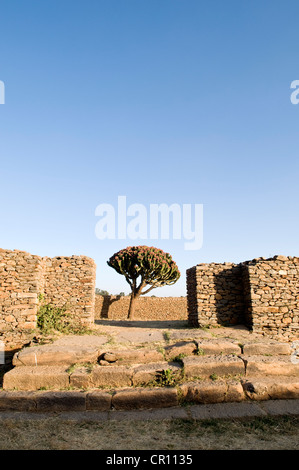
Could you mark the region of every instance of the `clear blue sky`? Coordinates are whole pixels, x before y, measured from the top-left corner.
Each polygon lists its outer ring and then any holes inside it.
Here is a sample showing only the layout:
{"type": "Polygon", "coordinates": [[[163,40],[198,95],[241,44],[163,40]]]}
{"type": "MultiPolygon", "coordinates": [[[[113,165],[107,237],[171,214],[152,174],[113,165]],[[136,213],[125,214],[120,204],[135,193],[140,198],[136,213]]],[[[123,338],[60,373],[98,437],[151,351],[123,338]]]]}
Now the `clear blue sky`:
{"type": "Polygon", "coordinates": [[[82,254],[94,258],[97,264],[97,286],[112,293],[129,292],[125,280],[105,264],[114,252],[129,245],[140,244],[153,245],[171,253],[183,274],[177,285],[150,292],[157,295],[185,295],[185,269],[201,262],[238,262],[256,257],[280,254],[298,256],[299,223],[298,218],[299,186],[299,106],[290,102],[290,82],[299,79],[299,0],[253,0],[249,2],[237,0],[34,0],[1,0],[0,5],[0,80],[5,83],[5,104],[0,106],[0,147],[1,169],[0,248],[19,249],[43,256],[82,254]],[[102,203],[116,204],[118,195],[126,195],[128,204],[204,204],[204,246],[199,251],[184,251],[183,240],[98,240],[95,235],[95,208],[102,203]]]}

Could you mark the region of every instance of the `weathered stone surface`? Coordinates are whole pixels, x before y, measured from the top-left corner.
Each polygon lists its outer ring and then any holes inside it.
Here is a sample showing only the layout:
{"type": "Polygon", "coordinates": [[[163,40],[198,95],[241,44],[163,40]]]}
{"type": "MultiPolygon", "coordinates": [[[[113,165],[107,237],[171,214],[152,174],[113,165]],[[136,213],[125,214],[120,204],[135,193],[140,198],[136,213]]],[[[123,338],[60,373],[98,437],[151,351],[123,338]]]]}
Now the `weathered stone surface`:
{"type": "Polygon", "coordinates": [[[182,370],[181,366],[177,363],[169,362],[163,362],[159,363],[155,363],[142,365],[134,367],[133,372],[133,385],[135,386],[148,384],[156,380],[157,376],[163,371],[170,370],[174,373],[179,374],[182,370]]]}
{"type": "Polygon", "coordinates": [[[241,383],[236,381],[230,381],[226,382],[217,380],[217,381],[203,381],[190,382],[180,385],[180,389],[183,396],[186,401],[202,403],[210,403],[233,402],[238,402],[245,399],[243,388],[241,383]]]}
{"type": "Polygon", "coordinates": [[[231,341],[223,339],[218,339],[216,340],[204,340],[198,341],[198,347],[199,353],[202,353],[206,355],[230,354],[241,354],[241,349],[239,345],[231,341]]]}
{"type": "Polygon", "coordinates": [[[163,354],[160,352],[153,349],[148,349],[144,348],[142,349],[136,349],[110,350],[103,354],[103,360],[113,363],[116,362],[119,364],[144,363],[159,361],[163,360],[163,354]]]}
{"type": "Polygon", "coordinates": [[[28,366],[51,365],[70,365],[78,363],[96,363],[101,352],[103,345],[108,341],[106,336],[87,335],[80,336],[70,335],[59,339],[50,344],[27,347],[18,352],[14,355],[13,362],[13,366],[28,366]]]}
{"type": "Polygon", "coordinates": [[[245,370],[244,363],[239,357],[231,355],[225,356],[218,355],[220,356],[201,356],[187,357],[183,359],[185,375],[186,379],[193,377],[199,377],[204,378],[209,377],[214,374],[217,376],[221,376],[245,374],[245,370]]]}
{"type": "Polygon", "coordinates": [[[93,392],[88,392],[86,396],[86,410],[101,411],[106,411],[110,410],[112,401],[112,394],[102,391],[91,391],[93,392]]]}
{"type": "Polygon", "coordinates": [[[177,389],[173,388],[158,388],[148,389],[144,388],[138,389],[130,389],[118,391],[113,395],[112,400],[112,405],[115,410],[147,409],[152,408],[160,408],[176,406],[178,405],[177,389]]]}
{"type": "Polygon", "coordinates": [[[266,377],[255,378],[251,379],[247,379],[242,382],[243,388],[246,396],[253,400],[287,399],[299,399],[299,377],[294,377],[278,376],[274,378],[266,377]]]}
{"type": "Polygon", "coordinates": [[[87,370],[87,368],[83,366],[81,367],[77,366],[73,372],[71,372],[69,378],[70,386],[75,388],[86,389],[91,388],[93,387],[93,383],[91,379],[91,371],[87,370]]]}
{"type": "Polygon", "coordinates": [[[93,387],[107,387],[105,388],[113,387],[117,387],[130,386],[132,382],[133,371],[132,368],[124,366],[95,366],[90,374],[90,382],[93,387]]]}
{"type": "Polygon", "coordinates": [[[66,346],[44,345],[46,346],[39,346],[25,349],[16,354],[13,359],[13,366],[26,366],[49,365],[69,365],[80,362],[96,362],[98,357],[98,351],[92,348],[84,350],[79,347],[71,350],[66,346]]]}
{"type": "Polygon", "coordinates": [[[67,372],[65,367],[59,366],[40,366],[38,367],[25,366],[21,367],[16,367],[5,374],[3,381],[3,390],[10,390],[14,389],[19,390],[38,390],[42,388],[62,389],[69,387],[69,375],[67,372]]]}
{"type": "Polygon", "coordinates": [[[279,375],[299,377],[299,364],[293,364],[288,356],[245,356],[244,354],[243,358],[246,364],[246,376],[250,377],[260,375],[279,375]]]}
{"type": "Polygon", "coordinates": [[[265,342],[247,343],[243,345],[243,353],[246,355],[263,355],[267,354],[276,355],[290,355],[292,351],[289,343],[282,343],[272,341],[274,342],[265,342]]]}
{"type": "MultiPolygon", "coordinates": [[[[193,341],[181,341],[169,346],[165,346],[165,357],[168,359],[173,359],[180,355],[190,355],[194,354],[197,349],[197,344],[193,341]]],[[[163,357],[160,358],[163,359],[163,357]]]]}
{"type": "Polygon", "coordinates": [[[0,391],[0,410],[3,411],[11,410],[14,411],[27,411],[29,412],[36,411],[36,392],[30,392],[18,391],[10,392],[0,391]]]}
{"type": "Polygon", "coordinates": [[[85,393],[74,391],[56,392],[52,392],[46,391],[44,392],[38,392],[36,395],[37,411],[86,411],[86,397],[85,393]]]}

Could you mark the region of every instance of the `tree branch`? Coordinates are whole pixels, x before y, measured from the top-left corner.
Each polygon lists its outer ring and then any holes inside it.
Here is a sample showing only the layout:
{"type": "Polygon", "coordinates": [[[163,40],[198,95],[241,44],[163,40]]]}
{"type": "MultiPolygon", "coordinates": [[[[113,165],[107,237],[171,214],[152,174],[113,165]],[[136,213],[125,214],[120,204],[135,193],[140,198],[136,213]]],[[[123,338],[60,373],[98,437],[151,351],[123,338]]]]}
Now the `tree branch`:
{"type": "Polygon", "coordinates": [[[139,294],[142,295],[143,295],[149,292],[157,286],[151,286],[150,288],[145,291],[139,294]]]}

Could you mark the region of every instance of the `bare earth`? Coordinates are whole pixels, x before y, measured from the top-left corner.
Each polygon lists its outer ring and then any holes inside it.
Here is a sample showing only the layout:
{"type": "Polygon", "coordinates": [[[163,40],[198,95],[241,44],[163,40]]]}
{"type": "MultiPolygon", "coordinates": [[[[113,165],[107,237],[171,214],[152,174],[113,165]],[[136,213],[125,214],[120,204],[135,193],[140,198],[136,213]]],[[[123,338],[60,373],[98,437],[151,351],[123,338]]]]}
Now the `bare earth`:
{"type": "Polygon", "coordinates": [[[299,417],[270,417],[239,420],[212,420],[198,421],[182,419],[155,421],[113,421],[107,422],[84,419],[68,419],[60,416],[46,418],[37,416],[28,418],[21,414],[16,418],[9,417],[0,419],[0,450],[299,450],[299,417]]]}

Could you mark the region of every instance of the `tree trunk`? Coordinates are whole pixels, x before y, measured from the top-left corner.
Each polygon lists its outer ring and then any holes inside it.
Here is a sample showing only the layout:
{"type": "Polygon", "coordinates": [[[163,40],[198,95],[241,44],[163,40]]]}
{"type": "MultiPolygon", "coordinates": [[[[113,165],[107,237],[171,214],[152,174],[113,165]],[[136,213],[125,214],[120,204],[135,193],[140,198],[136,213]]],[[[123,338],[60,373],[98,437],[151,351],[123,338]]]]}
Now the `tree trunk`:
{"type": "Polygon", "coordinates": [[[134,293],[132,291],[131,296],[129,308],[128,317],[126,318],[131,319],[133,319],[134,318],[135,306],[136,297],[134,293]]]}

